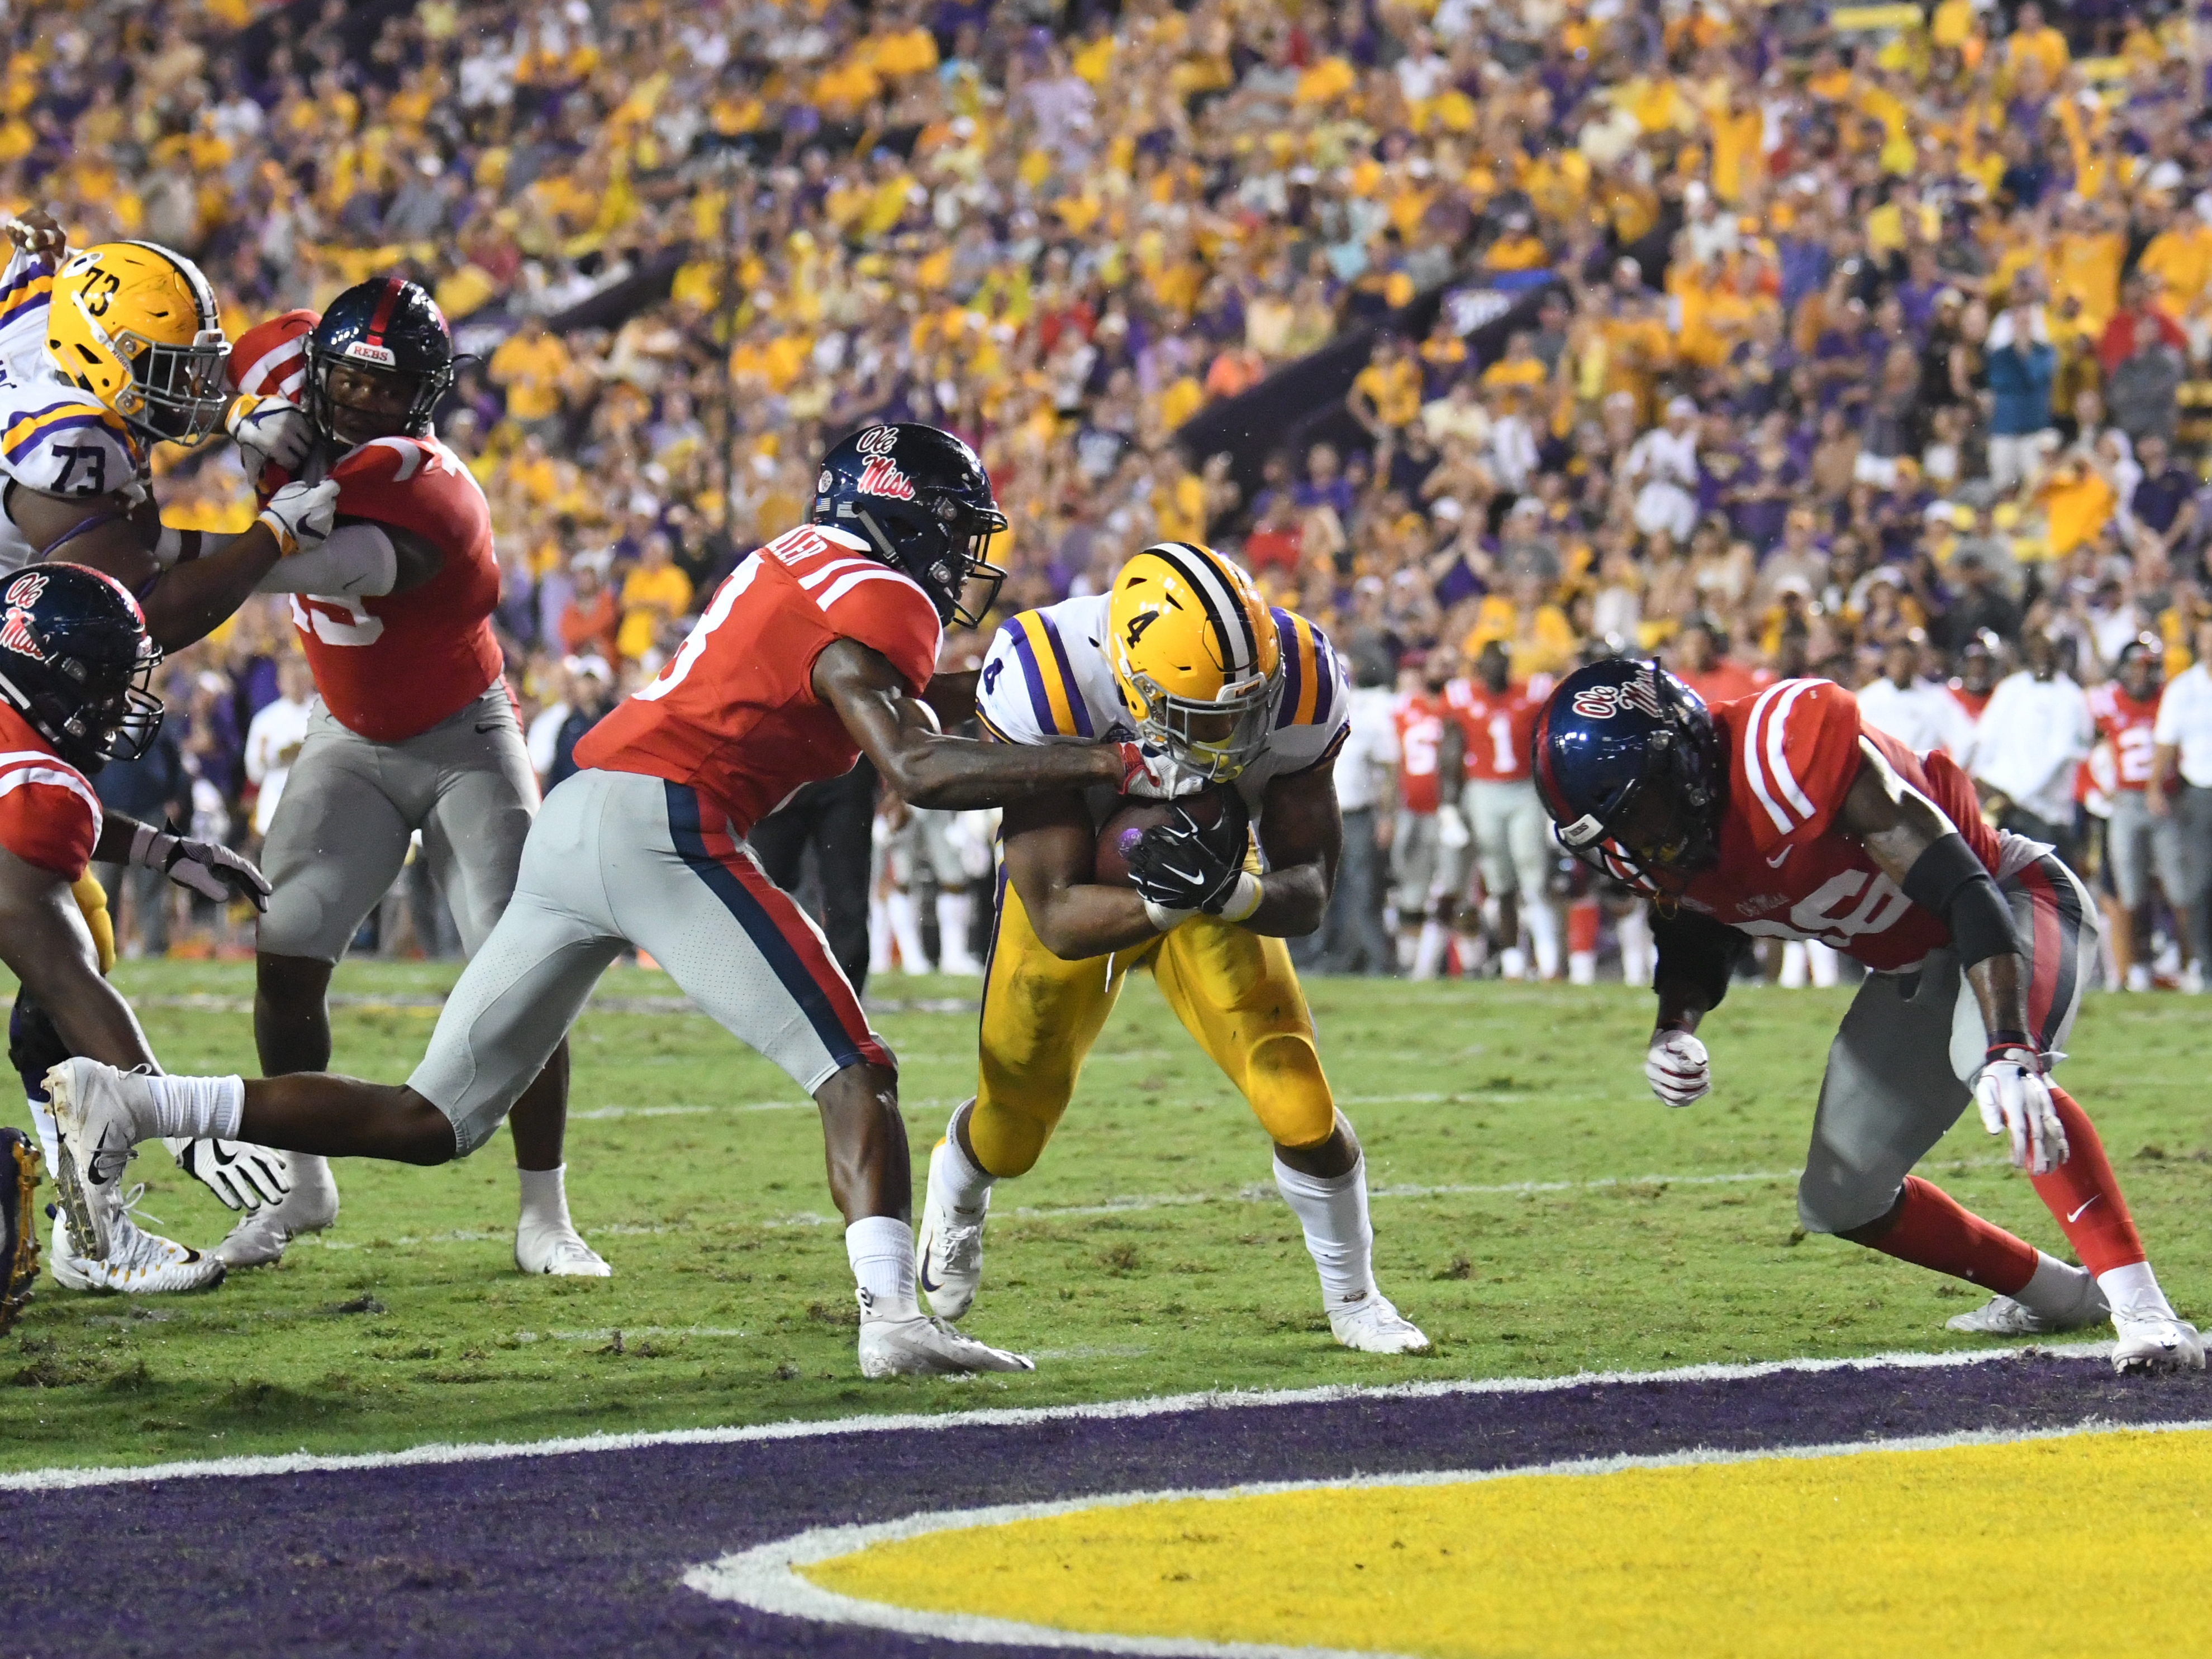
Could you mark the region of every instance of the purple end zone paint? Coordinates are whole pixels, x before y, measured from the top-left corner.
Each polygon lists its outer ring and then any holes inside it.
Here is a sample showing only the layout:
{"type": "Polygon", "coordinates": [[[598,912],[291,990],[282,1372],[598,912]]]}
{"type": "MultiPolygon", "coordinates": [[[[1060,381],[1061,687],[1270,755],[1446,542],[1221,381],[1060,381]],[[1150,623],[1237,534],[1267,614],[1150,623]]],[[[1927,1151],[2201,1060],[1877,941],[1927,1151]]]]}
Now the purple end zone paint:
{"type": "MultiPolygon", "coordinates": [[[[817,1525],[888,1521],[920,1510],[1066,1498],[1091,1493],[1447,1469],[1509,1468],[1571,1458],[1801,1445],[1950,1433],[2212,1419],[2212,1381],[2117,1379],[2103,1361],[2028,1357],[1978,1364],[1595,1385],[1534,1393],[1233,1407],[1124,1419],[854,1435],[234,1480],[193,1479],[0,1497],[7,1560],[0,1652],[237,1656],[789,1656],[917,1658],[944,1645],[750,1613],[682,1588],[684,1568],[817,1525]]],[[[1033,1650],[959,1646],[962,1655],[1028,1654],[1033,1650]]]]}

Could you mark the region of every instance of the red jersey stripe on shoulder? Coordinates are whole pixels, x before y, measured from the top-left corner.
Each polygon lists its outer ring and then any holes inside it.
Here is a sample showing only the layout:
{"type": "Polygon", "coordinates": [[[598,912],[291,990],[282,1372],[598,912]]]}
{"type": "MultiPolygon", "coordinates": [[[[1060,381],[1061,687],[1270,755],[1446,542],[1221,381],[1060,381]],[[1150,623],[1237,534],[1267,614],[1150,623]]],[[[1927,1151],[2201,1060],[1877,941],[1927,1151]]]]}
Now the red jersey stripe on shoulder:
{"type": "Polygon", "coordinates": [[[1759,695],[1747,724],[1743,757],[1746,774],[1756,797],[1779,833],[1787,836],[1817,812],[1790,769],[1785,749],[1787,717],[1791,706],[1815,682],[1801,679],[1780,682],[1759,695]]]}
{"type": "Polygon", "coordinates": [[[927,597],[921,594],[918,585],[902,573],[878,566],[851,572],[842,575],[824,592],[817,596],[817,602],[826,613],[846,595],[862,584],[878,580],[890,580],[910,588],[927,603],[927,597]]]}
{"type": "Polygon", "coordinates": [[[839,574],[866,569],[884,570],[887,568],[874,561],[858,557],[841,556],[824,560],[802,575],[794,571],[800,586],[810,591],[839,574]]]}

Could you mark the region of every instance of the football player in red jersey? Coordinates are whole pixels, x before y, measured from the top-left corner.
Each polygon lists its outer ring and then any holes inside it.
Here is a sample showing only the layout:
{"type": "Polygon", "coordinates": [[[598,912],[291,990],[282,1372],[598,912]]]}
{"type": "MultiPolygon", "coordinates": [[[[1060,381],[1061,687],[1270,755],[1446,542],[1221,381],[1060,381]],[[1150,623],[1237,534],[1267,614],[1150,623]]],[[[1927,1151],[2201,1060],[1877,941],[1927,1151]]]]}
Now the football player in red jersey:
{"type": "MultiPolygon", "coordinates": [[[[327,1070],[333,1048],[325,1000],[330,979],[354,933],[397,878],[417,831],[469,956],[480,950],[509,899],[538,795],[489,618],[501,591],[488,506],[473,477],[432,433],[431,414],[453,378],[454,352],[445,321],[428,293],[414,283],[383,276],[344,290],[321,315],[295,310],[248,331],[233,349],[230,373],[241,395],[296,398],[306,407],[317,441],[302,470],[337,485],[337,526],[319,548],[277,562],[259,587],[285,594],[319,698],[268,835],[264,857],[275,890],[258,939],[255,1039],[264,1074],[327,1070]]],[[[514,1110],[512,1128],[521,1195],[514,1259],[524,1273],[604,1277],[610,1269],[574,1231],[567,1206],[562,1159],[567,1054],[564,1044],[514,1110]]],[[[217,1250],[234,1268],[277,1261],[289,1238],[329,1226],[338,1212],[337,1188],[325,1159],[304,1153],[291,1160],[291,1190],[281,1203],[250,1210],[217,1250]]],[[[258,487],[270,495],[287,480],[280,463],[262,467],[258,487]]]]}
{"type": "Polygon", "coordinates": [[[2081,881],[2044,845],[1984,825],[1966,775],[1940,750],[1922,757],[1863,721],[1852,695],[1830,682],[1794,678],[1711,710],[1657,666],[1608,661],[1576,671],[1552,695],[1536,737],[1537,782],[1564,842],[1580,857],[1632,882],[1656,901],[1658,1020],[1647,1053],[1646,1076],[1663,1102],[1685,1106],[1711,1091],[1709,1057],[1694,1030],[1721,1000],[1748,936],[1820,940],[1860,960],[1870,971],[1832,1046],[1797,1200],[1802,1224],[1995,1291],[1991,1303],[1950,1322],[1952,1328],[2004,1335],[2072,1328],[2112,1319],[2118,1370],[2203,1369],[2203,1343],[2161,1292],[2097,1133],[2081,1108],[2048,1078],[2096,957],[2095,908],[2081,881]],[[1972,1100],[1990,1133],[2002,1134],[2083,1264],[2071,1267],[1972,1213],[1911,1170],[1972,1100]]]}
{"type": "MultiPolygon", "coordinates": [[[[158,1067],[130,1006],[102,975],[100,949],[72,891],[91,860],[146,865],[208,898],[263,902],[269,886],[249,862],[220,846],[186,841],[105,811],[87,777],[112,759],[133,760],[146,753],[161,721],[161,705],[146,688],[162,653],[148,638],[143,615],[131,594],[109,575],[65,562],[48,562],[0,580],[0,956],[43,1013],[11,1030],[11,1058],[26,1064],[36,1048],[49,1066],[76,1053],[128,1066],[158,1067]]],[[[69,1287],[143,1293],[204,1289],[222,1279],[223,1262],[139,1228],[121,1179],[125,1158],[116,1158],[96,1202],[104,1249],[91,1249],[85,1225],[58,1226],[52,1268],[69,1287]]],[[[204,1160],[192,1172],[209,1182],[269,1182],[268,1197],[282,1197],[282,1171],[222,1157],[220,1168],[204,1161],[219,1149],[200,1141],[192,1149],[204,1160]]],[[[42,1091],[32,1103],[41,1139],[58,1151],[42,1091]]]]}
{"type": "Polygon", "coordinates": [[[1548,891],[1556,847],[1530,774],[1534,730],[1552,683],[1549,674],[1519,686],[1510,684],[1510,657],[1503,641],[1492,640],[1476,658],[1474,677],[1453,680],[1445,689],[1445,702],[1463,732],[1465,785],[1462,802],[1483,884],[1485,923],[1504,948],[1516,954],[1521,924],[1528,925],[1539,979],[1557,979],[1561,971],[1561,927],[1548,891]]]}
{"type": "Polygon", "coordinates": [[[2154,817],[2146,804],[2155,748],[2154,729],[2165,681],[2165,647],[2157,635],[2144,633],[2122,648],[2114,678],[2092,688],[2087,695],[2099,741],[2109,748],[2112,758],[2111,813],[2106,823],[2106,865],[2120,914],[2111,940],[2123,985],[2132,992],[2152,988],[2148,956],[2151,920],[2148,880],[2153,863],[2174,911],[2183,962],[2197,959],[2188,932],[2186,854],[2179,827],[2172,817],[2154,817]]]}
{"type": "Polygon", "coordinates": [[[1164,771],[1135,743],[1057,746],[995,744],[945,737],[925,692],[960,713],[974,707],[973,676],[932,685],[944,624],[973,625],[1000,574],[981,560],[988,539],[1006,527],[979,460],[958,439],[927,426],[871,426],[836,447],[823,462],[811,519],[742,562],[659,676],[598,726],[576,750],[580,770],[552,792],[529,832],[513,902],[448,998],[426,1058],[404,1088],[307,1073],[256,1079],[141,1078],[76,1059],[52,1073],[63,1143],[55,1173],[70,1212],[93,1213],[121,1149],[178,1122],[216,1121],[256,1143],[322,1154],[440,1164],[481,1146],[547,1062],[606,965],[629,944],[650,952],[706,1012],[787,1072],[820,1105],[831,1190],[848,1224],[846,1240],[860,1300],[860,1364],[865,1375],[1030,1368],[923,1316],[917,1300],[908,1155],[892,1058],[811,921],[767,879],[741,841],[749,828],[806,781],[842,774],[865,751],[902,799],[956,810],[1094,785],[1164,793],[1164,771]]]}
{"type": "Polygon", "coordinates": [[[1469,834],[1460,806],[1462,734],[1446,708],[1448,659],[1440,652],[1409,653],[1401,664],[1401,689],[1392,703],[1392,720],[1397,740],[1399,803],[1389,847],[1401,935],[1419,927],[1411,954],[1411,976],[1418,981],[1435,978],[1443,966],[1460,895],[1465,888],[1469,834]]]}

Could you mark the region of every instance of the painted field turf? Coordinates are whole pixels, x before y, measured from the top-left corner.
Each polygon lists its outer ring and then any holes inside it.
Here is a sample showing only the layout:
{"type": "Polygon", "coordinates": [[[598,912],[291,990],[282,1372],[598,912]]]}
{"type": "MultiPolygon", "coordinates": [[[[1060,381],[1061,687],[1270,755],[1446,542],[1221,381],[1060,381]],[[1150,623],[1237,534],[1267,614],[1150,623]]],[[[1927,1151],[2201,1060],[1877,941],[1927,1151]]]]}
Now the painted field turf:
{"type": "Polygon", "coordinates": [[[2103,1606],[2125,1583],[2128,1623],[2136,1629],[2194,1628],[2212,1556],[2212,1432],[2101,1432],[1999,1443],[1727,1461],[1157,1499],[942,1531],[872,1547],[802,1569],[809,1582],[862,1601],[1094,1633],[1418,1655],[1425,1659],[1587,1659],[1692,1653],[1741,1659],[1850,1659],[1875,1650],[1959,1656],[2055,1656],[2079,1651],[2081,1630],[2056,1609],[2103,1606]],[[1994,1594],[2026,1561],[2035,1562],[2033,1595],[1994,1594]]]}
{"type": "MultiPolygon", "coordinates": [[[[1382,1285],[1439,1342],[1433,1358],[1379,1359],[1343,1352],[1328,1337],[1310,1262],[1272,1184],[1263,1135],[1148,988],[1136,988],[1110,1025],[1038,1170],[999,1192],[974,1331],[1039,1356],[1034,1376],[863,1385],[853,1364],[853,1297],[811,1111],[787,1080],[678,1003],[663,975],[611,974],[576,1036],[569,1186],[580,1225],[617,1269],[611,1281],[525,1280],[510,1266],[514,1189],[504,1137],[465,1164],[433,1171],[341,1163],[345,1210],[334,1231],[202,1297],[142,1303],[63,1292],[47,1283],[0,1357],[0,1467],[145,1462],[252,1451],[329,1450],[1086,1400],[1190,1390],[1566,1372],[1729,1359],[1977,1346],[1940,1328],[1972,1302],[1963,1288],[1796,1229],[1792,1187],[1840,994],[1738,991],[1709,1024],[1717,1096],[1680,1113],[1657,1105],[1640,1077],[1650,996],[1613,988],[1316,982],[1322,1058],[1369,1150],[1382,1285]]],[[[2203,1006],[2179,997],[2092,998],[2063,1075],[2103,1126],[2168,1286],[2185,1313],[2212,1312],[2212,1236],[2202,1226],[2212,1111],[2202,1086],[2203,1006]]],[[[118,972],[172,1070],[252,1069],[248,966],[131,963],[118,972]]],[[[888,980],[877,988],[907,1007],[877,1018],[901,1053],[916,1170],[974,1074],[972,1015],[916,1006],[974,994],[974,982],[888,980]]],[[[418,1059],[451,969],[368,964],[340,969],[337,1066],[395,1081],[418,1059]]],[[[1970,1203],[2056,1249],[2057,1231],[1968,1115],[1928,1170],[1970,1203]]],[[[211,1244],[232,1218],[155,1149],[134,1168],[172,1235],[211,1244]]]]}

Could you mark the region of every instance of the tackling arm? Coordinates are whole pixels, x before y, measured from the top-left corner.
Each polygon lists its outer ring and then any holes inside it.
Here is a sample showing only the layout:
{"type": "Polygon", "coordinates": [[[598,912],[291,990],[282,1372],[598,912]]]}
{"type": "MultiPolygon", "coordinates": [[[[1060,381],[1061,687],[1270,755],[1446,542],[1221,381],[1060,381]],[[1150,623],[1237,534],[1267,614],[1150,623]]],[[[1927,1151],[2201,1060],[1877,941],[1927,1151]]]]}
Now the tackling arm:
{"type": "Polygon", "coordinates": [[[944,736],[928,703],[912,697],[902,676],[882,654],[848,638],[831,643],[817,659],[811,680],[815,696],[837,712],[848,731],[893,791],[914,806],[953,810],[980,808],[1050,792],[1075,791],[1101,784],[1123,790],[1142,768],[1133,744],[1002,744],[944,736]]]}

